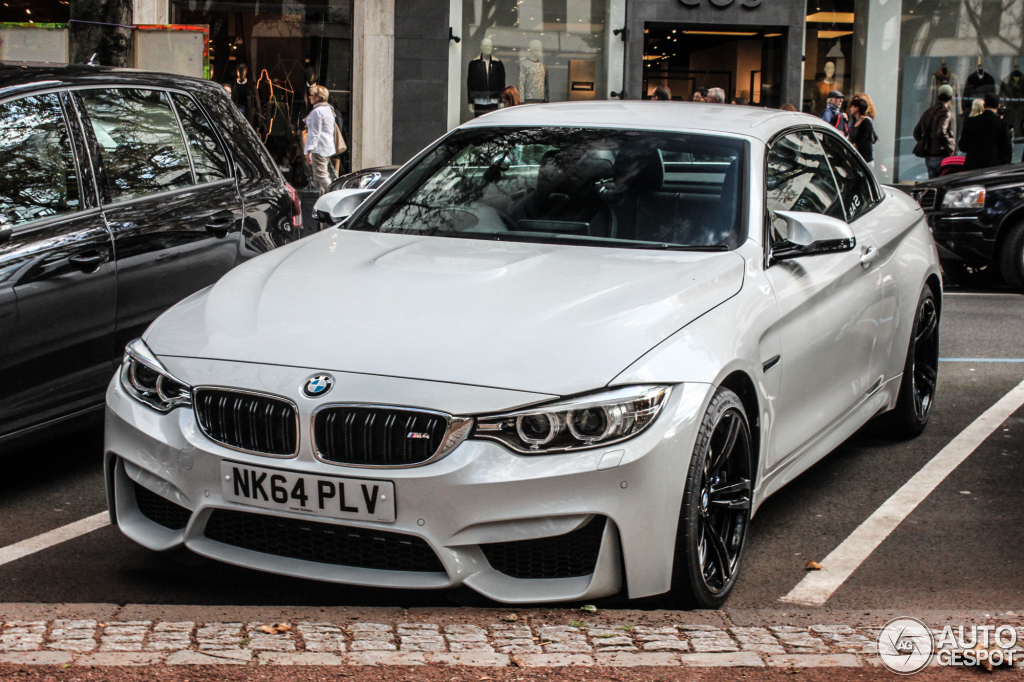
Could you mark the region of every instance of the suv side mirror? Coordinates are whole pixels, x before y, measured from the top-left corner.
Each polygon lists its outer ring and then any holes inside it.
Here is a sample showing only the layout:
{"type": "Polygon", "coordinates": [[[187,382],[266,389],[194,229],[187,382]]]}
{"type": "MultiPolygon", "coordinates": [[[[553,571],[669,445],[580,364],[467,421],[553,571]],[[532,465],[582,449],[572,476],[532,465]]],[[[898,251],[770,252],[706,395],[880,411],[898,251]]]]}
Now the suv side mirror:
{"type": "Polygon", "coordinates": [[[321,224],[321,229],[333,226],[348,218],[368,196],[372,194],[374,190],[364,189],[343,189],[326,193],[317,200],[314,206],[313,213],[315,220],[321,224]]]}
{"type": "Polygon", "coordinates": [[[788,240],[773,246],[771,250],[770,263],[806,256],[848,251],[853,250],[857,242],[853,231],[846,222],[817,213],[789,211],[775,211],[775,215],[786,221],[788,236],[788,240]]]}

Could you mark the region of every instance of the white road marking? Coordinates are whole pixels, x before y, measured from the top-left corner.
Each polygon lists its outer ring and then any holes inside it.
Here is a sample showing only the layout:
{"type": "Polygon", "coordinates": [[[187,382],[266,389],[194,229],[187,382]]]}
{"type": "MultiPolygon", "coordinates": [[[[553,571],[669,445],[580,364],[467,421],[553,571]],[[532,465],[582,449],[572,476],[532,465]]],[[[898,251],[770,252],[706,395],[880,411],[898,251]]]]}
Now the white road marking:
{"type": "Polygon", "coordinates": [[[987,296],[991,297],[998,296],[1007,296],[1019,298],[1022,298],[1022,295],[1017,293],[983,292],[955,292],[945,291],[942,296],[987,296]]]}
{"type": "Polygon", "coordinates": [[[839,588],[897,526],[959,465],[1009,417],[1024,404],[1024,382],[1021,382],[962,431],[823,560],[821,570],[809,572],[781,601],[807,605],[822,605],[839,588]]]}
{"type": "Polygon", "coordinates": [[[109,513],[105,511],[100,513],[5,547],[0,548],[0,566],[15,561],[24,557],[86,534],[104,527],[110,524],[109,513]]]}

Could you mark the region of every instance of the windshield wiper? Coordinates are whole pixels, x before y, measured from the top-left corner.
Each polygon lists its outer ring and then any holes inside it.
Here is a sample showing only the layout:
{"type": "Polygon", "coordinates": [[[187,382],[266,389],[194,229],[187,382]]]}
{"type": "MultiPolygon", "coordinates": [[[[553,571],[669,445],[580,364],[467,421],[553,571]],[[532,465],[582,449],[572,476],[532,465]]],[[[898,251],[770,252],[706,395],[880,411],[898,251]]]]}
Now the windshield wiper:
{"type": "Polygon", "coordinates": [[[703,252],[721,252],[730,250],[727,244],[711,245],[682,245],[669,243],[623,240],[612,238],[592,237],[576,235],[542,235],[534,233],[529,235],[502,233],[494,233],[480,232],[476,233],[456,232],[448,232],[432,235],[444,237],[525,243],[567,244],[589,246],[602,246],[623,248],[703,252]]]}

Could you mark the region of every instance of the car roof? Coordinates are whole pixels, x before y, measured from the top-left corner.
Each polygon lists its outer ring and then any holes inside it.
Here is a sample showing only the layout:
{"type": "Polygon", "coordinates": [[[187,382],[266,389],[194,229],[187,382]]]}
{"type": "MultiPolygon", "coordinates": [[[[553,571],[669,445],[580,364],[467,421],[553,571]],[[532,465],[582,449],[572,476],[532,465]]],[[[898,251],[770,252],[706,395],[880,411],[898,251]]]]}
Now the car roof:
{"type": "Polygon", "coordinates": [[[77,64],[43,63],[0,61],[0,97],[11,94],[56,87],[91,85],[106,85],[119,83],[145,85],[156,87],[168,87],[175,86],[183,88],[208,87],[215,85],[212,81],[192,77],[138,70],[77,64]]]}
{"type": "Polygon", "coordinates": [[[498,110],[476,118],[461,127],[468,128],[495,126],[572,126],[622,128],[674,131],[728,133],[768,141],[780,130],[797,125],[814,125],[826,127],[822,120],[812,115],[751,106],[711,104],[686,102],[626,101],[594,101],[590,102],[567,102],[523,105],[498,110]]]}

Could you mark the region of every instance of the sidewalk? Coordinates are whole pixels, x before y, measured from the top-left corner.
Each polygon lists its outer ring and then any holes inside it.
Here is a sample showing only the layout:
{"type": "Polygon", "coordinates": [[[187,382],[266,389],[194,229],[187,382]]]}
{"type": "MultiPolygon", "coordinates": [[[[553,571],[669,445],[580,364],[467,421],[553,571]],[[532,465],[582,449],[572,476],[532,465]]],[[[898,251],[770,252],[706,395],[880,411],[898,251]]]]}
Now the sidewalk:
{"type": "Polygon", "coordinates": [[[956,613],[898,614],[871,612],[837,614],[784,611],[702,611],[688,612],[604,610],[594,613],[565,609],[448,609],[155,606],[0,604],[0,665],[109,666],[251,665],[256,666],[441,666],[543,668],[566,666],[642,667],[859,668],[878,666],[876,639],[878,631],[894,615],[916,615],[932,626],[994,623],[1015,625],[1024,638],[1024,618],[1015,614],[956,613]]]}

